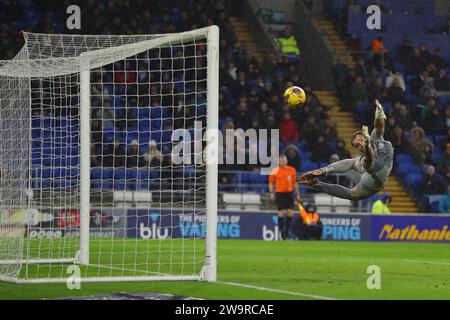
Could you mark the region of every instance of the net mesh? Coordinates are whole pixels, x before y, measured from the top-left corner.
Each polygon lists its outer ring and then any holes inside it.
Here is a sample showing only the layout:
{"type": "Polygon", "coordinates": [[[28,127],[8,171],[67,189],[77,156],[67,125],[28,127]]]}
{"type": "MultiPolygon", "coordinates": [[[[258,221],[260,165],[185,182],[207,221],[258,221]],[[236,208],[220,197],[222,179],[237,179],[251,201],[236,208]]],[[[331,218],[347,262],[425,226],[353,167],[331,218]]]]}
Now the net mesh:
{"type": "Polygon", "coordinates": [[[199,275],[205,262],[205,236],[206,230],[205,193],[206,173],[201,151],[205,144],[203,133],[206,128],[207,80],[207,28],[181,34],[130,36],[79,36],[24,33],[25,45],[14,60],[0,62],[0,152],[1,174],[0,197],[1,202],[0,229],[0,279],[67,278],[67,265],[78,261],[80,246],[80,144],[90,144],[90,180],[89,265],[81,265],[81,277],[118,277],[199,275]],[[90,72],[90,141],[80,141],[80,70],[90,72]],[[182,142],[178,143],[171,140],[173,132],[181,132],[182,142]]]}

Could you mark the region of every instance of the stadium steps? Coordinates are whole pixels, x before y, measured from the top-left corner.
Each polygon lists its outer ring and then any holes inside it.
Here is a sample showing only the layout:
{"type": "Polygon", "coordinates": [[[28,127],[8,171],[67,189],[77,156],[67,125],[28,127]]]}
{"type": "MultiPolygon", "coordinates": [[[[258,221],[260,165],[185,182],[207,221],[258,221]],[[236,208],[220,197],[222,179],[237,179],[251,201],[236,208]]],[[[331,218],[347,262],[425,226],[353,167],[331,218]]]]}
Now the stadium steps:
{"type": "MultiPolygon", "coordinates": [[[[333,121],[337,124],[337,129],[339,137],[343,139],[347,144],[347,148],[350,152],[352,156],[356,156],[360,154],[355,148],[350,147],[349,143],[352,133],[361,129],[357,123],[354,120],[350,112],[340,111],[340,103],[335,93],[331,91],[314,91],[321,103],[322,104],[330,107],[328,113],[333,121]]],[[[384,191],[389,192],[391,195],[393,200],[390,206],[391,212],[406,213],[417,213],[418,211],[414,201],[405,190],[394,175],[390,176],[386,187],[384,191]]]]}
{"type": "Polygon", "coordinates": [[[355,63],[351,54],[344,40],[336,31],[332,23],[328,20],[323,19],[317,21],[318,25],[322,28],[324,35],[327,39],[333,48],[335,56],[343,63],[350,67],[354,67],[355,63]]]}
{"type": "Polygon", "coordinates": [[[260,64],[263,59],[263,52],[260,50],[258,45],[245,22],[235,17],[229,17],[229,21],[231,28],[235,34],[238,42],[242,44],[248,50],[253,53],[253,54],[260,64]]]}

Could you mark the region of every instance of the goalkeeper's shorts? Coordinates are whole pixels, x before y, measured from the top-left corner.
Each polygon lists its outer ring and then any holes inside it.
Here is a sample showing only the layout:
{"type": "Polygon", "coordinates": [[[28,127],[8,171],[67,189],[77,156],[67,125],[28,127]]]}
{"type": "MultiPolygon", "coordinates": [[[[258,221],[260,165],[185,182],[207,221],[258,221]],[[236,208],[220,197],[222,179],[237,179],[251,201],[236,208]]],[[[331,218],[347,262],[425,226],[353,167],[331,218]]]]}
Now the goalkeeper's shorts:
{"type": "Polygon", "coordinates": [[[365,199],[381,191],[385,188],[385,183],[375,180],[368,172],[364,172],[361,176],[361,180],[360,181],[355,187],[356,192],[360,199],[365,199]]]}

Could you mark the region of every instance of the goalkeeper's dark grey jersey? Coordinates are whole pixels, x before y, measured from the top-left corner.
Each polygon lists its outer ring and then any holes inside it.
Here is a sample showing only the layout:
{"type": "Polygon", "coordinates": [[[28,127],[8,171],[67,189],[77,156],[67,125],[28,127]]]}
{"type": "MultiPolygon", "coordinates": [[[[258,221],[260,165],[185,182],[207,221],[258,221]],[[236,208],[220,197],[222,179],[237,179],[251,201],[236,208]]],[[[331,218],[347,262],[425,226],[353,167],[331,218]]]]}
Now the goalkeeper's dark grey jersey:
{"type": "Polygon", "coordinates": [[[393,165],[394,149],[392,145],[389,141],[385,141],[382,133],[379,137],[376,133],[375,128],[370,135],[370,139],[374,142],[375,146],[374,154],[374,160],[372,164],[371,168],[364,168],[364,155],[361,159],[361,173],[368,172],[375,180],[379,180],[379,182],[385,183],[389,177],[393,165]]]}

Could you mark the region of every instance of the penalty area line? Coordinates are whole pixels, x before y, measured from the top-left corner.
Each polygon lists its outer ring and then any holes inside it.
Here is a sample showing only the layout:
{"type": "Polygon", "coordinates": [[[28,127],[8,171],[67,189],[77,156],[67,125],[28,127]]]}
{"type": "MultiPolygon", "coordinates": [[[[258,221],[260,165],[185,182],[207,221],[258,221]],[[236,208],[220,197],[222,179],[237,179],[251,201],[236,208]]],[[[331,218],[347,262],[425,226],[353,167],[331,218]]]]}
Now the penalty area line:
{"type": "Polygon", "coordinates": [[[234,282],[230,282],[218,281],[215,283],[226,285],[234,286],[252,289],[263,291],[274,292],[289,295],[298,296],[316,299],[323,300],[337,300],[339,299],[335,298],[323,296],[311,294],[307,294],[303,293],[276,289],[264,287],[257,286],[253,285],[234,282]]]}

